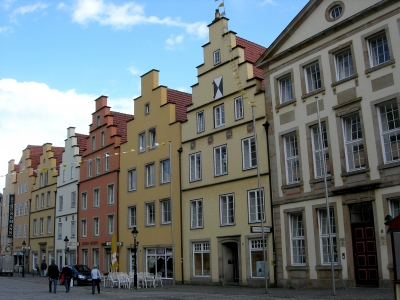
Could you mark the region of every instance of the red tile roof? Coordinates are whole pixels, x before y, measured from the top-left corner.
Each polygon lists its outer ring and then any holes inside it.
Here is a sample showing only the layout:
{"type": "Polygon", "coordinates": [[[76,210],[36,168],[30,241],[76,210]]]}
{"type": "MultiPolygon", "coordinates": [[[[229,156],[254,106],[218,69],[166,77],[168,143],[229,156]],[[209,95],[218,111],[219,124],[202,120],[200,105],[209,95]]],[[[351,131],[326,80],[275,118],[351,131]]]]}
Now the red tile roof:
{"type": "MultiPolygon", "coordinates": [[[[244,49],[245,60],[253,64],[257,61],[257,59],[268,49],[259,45],[244,39],[237,36],[236,37],[236,44],[239,46],[243,47],[244,49]]],[[[253,73],[254,77],[258,78],[262,80],[263,80],[263,76],[262,71],[261,69],[257,68],[253,65],[253,73]]],[[[262,83],[262,88],[264,91],[264,80],[262,83]]]]}
{"type": "Polygon", "coordinates": [[[113,125],[117,126],[117,134],[121,136],[121,143],[123,143],[127,141],[127,122],[134,119],[134,116],[129,114],[119,113],[121,112],[110,111],[110,113],[113,117],[113,125]]]}
{"type": "Polygon", "coordinates": [[[182,122],[187,120],[187,106],[189,106],[192,102],[192,96],[191,94],[171,89],[167,89],[167,102],[177,104],[175,105],[176,121],[182,122]]]}
{"type": "Polygon", "coordinates": [[[77,138],[77,144],[79,148],[79,155],[83,156],[83,151],[86,150],[86,140],[88,136],[88,135],[76,133],[75,135],[77,138]]]}
{"type": "MultiPolygon", "coordinates": [[[[31,167],[33,167],[34,170],[36,170],[38,165],[40,162],[40,156],[43,152],[43,147],[41,146],[33,145],[29,145],[25,148],[30,149],[31,167]]],[[[36,176],[36,173],[33,174],[36,176]]]]}
{"type": "Polygon", "coordinates": [[[14,170],[15,172],[19,172],[20,170],[20,165],[18,164],[14,164],[14,170]]]}
{"type": "Polygon", "coordinates": [[[52,146],[51,148],[54,153],[54,157],[56,158],[56,165],[58,168],[61,163],[62,161],[62,154],[65,150],[65,148],[64,147],[60,147],[52,146]]]}

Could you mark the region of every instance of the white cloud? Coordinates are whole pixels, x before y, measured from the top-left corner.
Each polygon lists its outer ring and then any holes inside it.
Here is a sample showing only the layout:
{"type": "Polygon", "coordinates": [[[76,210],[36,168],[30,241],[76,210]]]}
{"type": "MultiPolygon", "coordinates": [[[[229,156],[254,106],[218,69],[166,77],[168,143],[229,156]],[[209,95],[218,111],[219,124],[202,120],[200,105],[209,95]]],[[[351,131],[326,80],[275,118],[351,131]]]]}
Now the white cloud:
{"type": "Polygon", "coordinates": [[[10,16],[11,21],[15,21],[16,17],[19,15],[24,15],[28,13],[32,13],[39,10],[42,10],[48,7],[50,5],[39,2],[38,3],[30,5],[22,6],[15,9],[13,11],[10,16]]]}
{"type": "Polygon", "coordinates": [[[172,34],[171,37],[166,40],[166,47],[168,50],[172,50],[175,49],[175,46],[181,43],[182,43],[184,37],[181,35],[174,37],[172,34]]]}
{"type": "Polygon", "coordinates": [[[15,0],[4,0],[0,2],[0,8],[1,6],[4,10],[8,10],[9,9],[13,2],[15,2],[15,0]]]}
{"type": "Polygon", "coordinates": [[[4,34],[11,33],[13,31],[11,27],[6,26],[4,27],[0,27],[0,34],[4,34]]]}
{"type": "MultiPolygon", "coordinates": [[[[91,124],[91,115],[95,110],[95,105],[94,101],[100,95],[78,94],[75,90],[61,91],[50,88],[47,84],[32,82],[18,82],[13,79],[0,79],[0,140],[7,141],[7,147],[3,147],[0,158],[0,176],[7,173],[7,162],[11,159],[15,159],[17,163],[21,156],[22,151],[28,144],[39,145],[49,142],[56,146],[64,146],[64,141],[67,135],[66,129],[71,126],[76,127],[76,133],[88,134],[89,124],[91,124]]],[[[112,110],[126,113],[133,114],[133,97],[116,99],[108,98],[108,104],[112,110]]],[[[5,183],[0,179],[0,188],[5,183]]]]}
{"type": "Polygon", "coordinates": [[[180,18],[174,19],[167,17],[162,19],[156,16],[146,16],[144,9],[144,6],[137,4],[134,2],[129,2],[119,5],[101,0],[77,0],[72,8],[72,18],[73,22],[81,24],[87,24],[90,22],[97,22],[102,25],[107,25],[112,27],[117,30],[130,29],[132,26],[146,24],[154,24],[184,28],[188,34],[194,35],[200,38],[205,38],[208,34],[207,24],[204,22],[199,22],[191,24],[180,21],[180,18]]]}
{"type": "Polygon", "coordinates": [[[127,70],[128,71],[133,75],[137,75],[142,73],[136,68],[136,67],[132,65],[133,66],[128,67],[127,70]]]}
{"type": "Polygon", "coordinates": [[[263,0],[260,4],[260,6],[268,5],[272,5],[276,6],[278,4],[273,0],[263,0]]]}

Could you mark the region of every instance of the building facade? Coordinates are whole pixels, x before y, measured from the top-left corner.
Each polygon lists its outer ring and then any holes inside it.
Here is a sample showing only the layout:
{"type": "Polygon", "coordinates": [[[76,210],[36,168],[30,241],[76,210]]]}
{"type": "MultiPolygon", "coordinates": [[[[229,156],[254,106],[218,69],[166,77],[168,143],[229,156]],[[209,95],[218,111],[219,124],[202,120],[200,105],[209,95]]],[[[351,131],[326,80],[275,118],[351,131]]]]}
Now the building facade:
{"type": "Polygon", "coordinates": [[[398,1],[349,1],[311,0],[273,43],[258,61],[257,66],[263,69],[266,88],[267,108],[267,118],[271,123],[270,143],[271,170],[278,281],[279,286],[308,287],[331,286],[331,263],[334,263],[334,274],[337,286],[390,286],[393,275],[393,266],[390,239],[384,224],[386,214],[395,215],[399,213],[400,180],[399,139],[400,126],[398,108],[400,103],[398,82],[400,74],[395,62],[399,55],[399,21],[400,5],[398,1]],[[329,222],[334,254],[330,256],[329,222]],[[328,205],[325,196],[324,177],[327,177],[328,205]],[[318,123],[318,111],[321,119],[321,135],[318,123]]]}
{"type": "Polygon", "coordinates": [[[182,281],[181,257],[181,218],[180,175],[179,154],[177,150],[181,148],[181,132],[182,122],[186,121],[186,107],[191,104],[191,95],[159,85],[158,70],[152,70],[141,77],[141,95],[134,100],[135,119],[128,123],[128,141],[121,145],[120,199],[119,206],[119,238],[124,241],[124,246],[120,248],[120,267],[122,271],[132,272],[135,263],[132,230],[135,225],[139,232],[137,238],[139,242],[138,260],[138,268],[140,272],[158,273],[162,278],[167,279],[182,281]]]}
{"type": "Polygon", "coordinates": [[[79,198],[78,216],[79,222],[78,228],[79,244],[78,262],[89,266],[98,265],[101,272],[109,272],[111,268],[111,245],[112,235],[118,232],[118,174],[120,170],[120,143],[126,141],[126,122],[132,119],[132,115],[111,111],[107,103],[107,96],[102,96],[95,100],[95,111],[92,115],[92,123],[89,128],[89,135],[86,139],[86,144],[82,156],[82,163],[80,169],[79,198]]]}
{"type": "Polygon", "coordinates": [[[182,195],[183,257],[184,279],[185,283],[202,284],[245,285],[266,285],[265,272],[269,273],[268,284],[274,283],[272,237],[268,234],[262,234],[261,227],[272,228],[272,222],[269,201],[268,164],[265,124],[265,101],[262,80],[262,72],[252,64],[264,52],[265,48],[241,38],[228,28],[228,19],[221,17],[217,10],[215,19],[209,26],[209,42],[203,46],[204,63],[198,66],[198,83],[192,86],[193,104],[187,109],[188,121],[182,125],[182,195]],[[258,146],[259,159],[257,160],[256,141],[258,146]],[[260,173],[260,180],[258,184],[258,169],[260,173]],[[253,123],[253,105],[255,123],[253,123]],[[266,261],[268,268],[263,268],[266,261]]]}

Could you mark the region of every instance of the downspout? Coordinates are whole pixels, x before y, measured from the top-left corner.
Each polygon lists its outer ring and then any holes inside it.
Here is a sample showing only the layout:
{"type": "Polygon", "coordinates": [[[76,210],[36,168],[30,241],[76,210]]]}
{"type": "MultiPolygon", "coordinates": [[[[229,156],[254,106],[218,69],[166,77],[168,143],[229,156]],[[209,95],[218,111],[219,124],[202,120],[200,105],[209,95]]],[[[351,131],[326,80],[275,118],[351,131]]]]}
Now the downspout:
{"type": "Polygon", "coordinates": [[[183,151],[183,148],[181,147],[177,150],[179,154],[179,185],[180,197],[179,195],[180,201],[180,237],[181,265],[181,280],[182,286],[184,283],[184,276],[183,255],[183,232],[182,209],[182,190],[181,186],[182,186],[181,182],[182,182],[181,162],[181,155],[183,151]]]}
{"type": "Polygon", "coordinates": [[[268,175],[269,187],[270,204],[271,222],[272,227],[273,253],[273,259],[274,263],[273,265],[274,283],[274,287],[277,287],[277,281],[276,260],[276,253],[275,242],[275,238],[274,229],[275,231],[273,214],[272,199],[272,189],[271,174],[270,159],[270,155],[269,140],[268,131],[270,124],[267,120],[263,125],[266,131],[267,150],[268,154],[267,156],[268,158],[268,169],[269,177],[268,175]]]}

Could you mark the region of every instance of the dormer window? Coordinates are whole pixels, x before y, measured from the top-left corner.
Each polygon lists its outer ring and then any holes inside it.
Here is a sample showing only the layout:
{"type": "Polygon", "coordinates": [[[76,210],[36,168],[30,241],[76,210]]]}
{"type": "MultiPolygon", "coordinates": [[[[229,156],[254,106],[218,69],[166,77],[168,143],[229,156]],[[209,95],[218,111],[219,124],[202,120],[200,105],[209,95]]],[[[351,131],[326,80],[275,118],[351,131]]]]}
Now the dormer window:
{"type": "Polygon", "coordinates": [[[219,49],[215,51],[214,51],[213,55],[214,65],[216,65],[220,63],[221,62],[220,55],[220,51],[219,49]]]}
{"type": "Polygon", "coordinates": [[[150,111],[149,103],[146,103],[145,106],[145,115],[147,115],[151,112],[150,111]]]}

